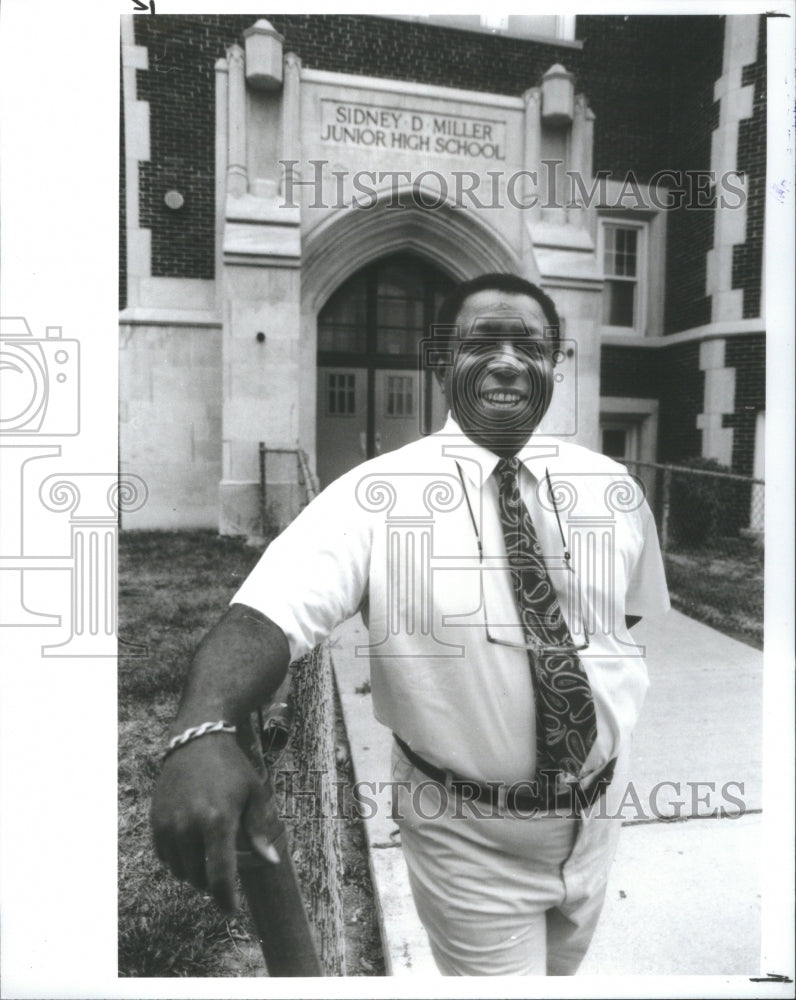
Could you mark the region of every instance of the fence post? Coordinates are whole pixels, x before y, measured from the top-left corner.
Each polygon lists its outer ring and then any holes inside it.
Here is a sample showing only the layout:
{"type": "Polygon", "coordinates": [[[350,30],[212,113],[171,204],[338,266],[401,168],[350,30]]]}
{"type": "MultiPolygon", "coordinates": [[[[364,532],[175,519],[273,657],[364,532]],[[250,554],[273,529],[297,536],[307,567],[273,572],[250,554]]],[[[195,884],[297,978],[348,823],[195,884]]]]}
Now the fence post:
{"type": "Polygon", "coordinates": [[[671,468],[665,466],[663,481],[662,516],[661,521],[661,547],[663,552],[667,552],[668,543],[670,503],[671,483],[671,468]]]}
{"type": "Polygon", "coordinates": [[[299,487],[301,493],[306,496],[306,492],[307,484],[305,479],[301,453],[300,448],[296,449],[297,470],[299,487]]]}
{"type": "Polygon", "coordinates": [[[260,500],[260,521],[262,534],[265,535],[266,531],[266,449],[265,442],[261,441],[259,444],[259,472],[260,500]]]}

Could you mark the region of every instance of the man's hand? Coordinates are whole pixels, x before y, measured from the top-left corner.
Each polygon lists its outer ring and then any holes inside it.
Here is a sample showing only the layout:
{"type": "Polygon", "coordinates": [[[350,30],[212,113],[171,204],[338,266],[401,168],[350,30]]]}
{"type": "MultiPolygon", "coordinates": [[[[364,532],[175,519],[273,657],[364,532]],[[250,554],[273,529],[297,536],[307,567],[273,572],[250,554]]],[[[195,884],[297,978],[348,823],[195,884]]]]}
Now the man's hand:
{"type": "Polygon", "coordinates": [[[202,737],[177,749],[167,758],[153,795],[151,817],[157,854],[179,878],[187,880],[199,889],[208,889],[221,909],[229,915],[236,910],[235,876],[236,868],[236,836],[241,823],[254,848],[271,862],[279,860],[273,845],[280,827],[273,799],[269,799],[260,778],[237,744],[234,735],[216,733],[202,737]]]}

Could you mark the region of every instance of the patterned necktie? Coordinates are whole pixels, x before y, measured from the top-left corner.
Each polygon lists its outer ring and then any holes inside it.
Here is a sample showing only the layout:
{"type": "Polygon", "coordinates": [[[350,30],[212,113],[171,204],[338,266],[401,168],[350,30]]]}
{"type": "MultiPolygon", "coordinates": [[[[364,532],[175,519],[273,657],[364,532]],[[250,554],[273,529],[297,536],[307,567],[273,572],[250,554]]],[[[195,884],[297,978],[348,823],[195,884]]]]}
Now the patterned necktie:
{"type": "Polygon", "coordinates": [[[595,741],[597,732],[594,702],[586,672],[576,652],[572,649],[573,641],[545,566],[542,552],[530,514],[520,496],[518,476],[519,460],[514,457],[500,460],[496,468],[499,486],[499,512],[518,608],[526,642],[544,647],[555,646],[570,647],[559,653],[529,651],[536,710],[536,729],[537,771],[560,771],[577,777],[595,741]]]}

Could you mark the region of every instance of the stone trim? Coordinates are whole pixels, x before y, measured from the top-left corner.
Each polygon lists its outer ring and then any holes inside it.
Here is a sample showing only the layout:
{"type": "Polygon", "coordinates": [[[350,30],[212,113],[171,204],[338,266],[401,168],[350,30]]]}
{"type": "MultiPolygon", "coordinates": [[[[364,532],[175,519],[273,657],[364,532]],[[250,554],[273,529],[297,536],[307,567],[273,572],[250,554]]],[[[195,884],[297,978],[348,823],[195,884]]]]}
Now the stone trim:
{"type": "Polygon", "coordinates": [[[601,293],[604,283],[602,277],[594,277],[565,274],[559,275],[542,270],[541,277],[541,283],[545,289],[570,289],[601,293]]]}
{"type": "Polygon", "coordinates": [[[224,235],[228,156],[229,66],[226,58],[219,58],[214,65],[215,81],[215,147],[214,151],[215,181],[214,199],[215,203],[214,222],[214,271],[216,287],[216,307],[220,312],[223,306],[223,283],[221,279],[223,272],[223,235],[224,235]]]}
{"type": "Polygon", "coordinates": [[[600,414],[635,415],[647,416],[659,413],[659,402],[657,398],[613,396],[600,396],[600,414]]]}
{"type": "Polygon", "coordinates": [[[601,343],[605,345],[629,347],[639,347],[656,349],[686,342],[710,340],[719,337],[723,338],[756,334],[764,335],[766,331],[759,319],[745,320],[740,319],[736,321],[724,321],[696,327],[674,334],[655,337],[645,337],[636,335],[606,334],[601,337],[601,343]]]}
{"type": "MultiPolygon", "coordinates": [[[[380,202],[364,216],[355,212],[337,212],[306,235],[303,242],[302,298],[307,311],[317,313],[331,294],[351,275],[376,258],[393,252],[408,251],[431,260],[459,281],[486,271],[503,270],[523,275],[522,263],[502,236],[471,215],[444,208],[433,213],[433,221],[429,219],[430,213],[411,208],[397,212],[385,207],[391,199],[391,192],[386,192],[380,202]],[[341,245],[347,248],[345,255],[338,252],[341,245]]],[[[411,188],[399,189],[399,196],[411,188]]]]}
{"type": "MultiPolygon", "coordinates": [[[[743,67],[756,61],[759,17],[755,14],[726,16],[722,76],[714,83],[714,98],[719,104],[719,123],[711,137],[711,169],[718,178],[737,168],[739,125],[741,120],[751,118],[753,111],[754,85],[741,86],[743,67]]],[[[732,287],[733,247],[746,241],[747,207],[745,202],[737,208],[715,207],[714,247],[707,252],[706,294],[711,297],[711,318],[715,321],[739,320],[743,315],[743,290],[732,287]]],[[[745,177],[738,182],[747,193],[747,181],[745,177]]]]}
{"type": "Polygon", "coordinates": [[[703,342],[700,348],[699,366],[705,373],[703,412],[697,415],[696,426],[702,433],[702,456],[717,460],[727,467],[732,467],[734,428],[724,426],[724,416],[735,412],[735,367],[725,367],[725,354],[726,342],[723,337],[703,342]]]}
{"type": "Polygon", "coordinates": [[[599,403],[600,422],[602,427],[603,418],[611,419],[613,417],[630,419],[636,424],[639,435],[640,462],[655,462],[657,458],[657,446],[660,404],[657,398],[600,396],[599,403]]]}
{"type": "Polygon", "coordinates": [[[140,307],[131,307],[122,311],[119,316],[120,326],[156,326],[208,328],[220,329],[223,325],[220,316],[213,312],[204,311],[175,310],[140,307]]]}

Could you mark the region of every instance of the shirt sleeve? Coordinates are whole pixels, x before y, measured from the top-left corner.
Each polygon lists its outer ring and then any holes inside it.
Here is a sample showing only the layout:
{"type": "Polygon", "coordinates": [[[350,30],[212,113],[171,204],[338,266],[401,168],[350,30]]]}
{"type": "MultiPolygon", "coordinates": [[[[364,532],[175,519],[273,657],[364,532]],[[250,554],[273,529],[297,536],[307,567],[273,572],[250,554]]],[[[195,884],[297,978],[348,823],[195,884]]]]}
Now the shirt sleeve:
{"type": "Polygon", "coordinates": [[[625,605],[625,611],[627,615],[645,618],[661,616],[671,608],[663,563],[654,518],[645,500],[640,510],[642,521],[642,543],[638,557],[630,573],[625,605]]]}
{"type": "Polygon", "coordinates": [[[371,549],[371,525],[355,499],[351,477],[345,476],[335,482],[310,503],[288,527],[271,542],[230,603],[245,604],[263,613],[281,628],[289,644],[291,659],[298,659],[331,634],[335,627],[356,613],[366,593],[371,549]]]}

